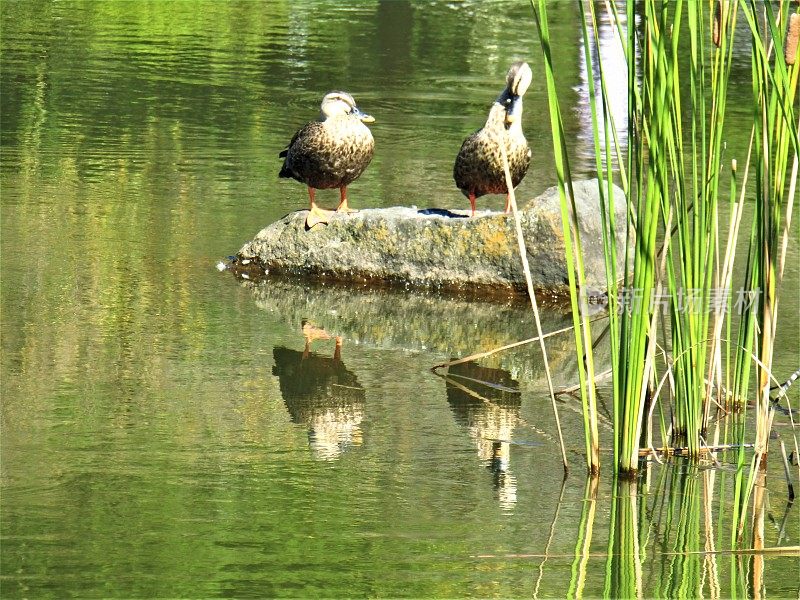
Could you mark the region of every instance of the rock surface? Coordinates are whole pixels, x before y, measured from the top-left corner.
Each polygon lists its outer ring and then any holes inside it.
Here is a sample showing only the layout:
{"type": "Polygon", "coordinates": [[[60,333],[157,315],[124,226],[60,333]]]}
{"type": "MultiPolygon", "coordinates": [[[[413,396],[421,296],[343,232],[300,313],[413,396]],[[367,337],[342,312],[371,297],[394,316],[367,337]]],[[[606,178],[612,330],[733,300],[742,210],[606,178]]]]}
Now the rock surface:
{"type": "MultiPolygon", "coordinates": [[[[467,218],[467,212],[436,209],[420,210],[408,206],[380,209],[365,209],[350,215],[334,215],[328,225],[305,230],[306,210],[294,212],[263,229],[238,252],[239,261],[255,261],[269,273],[286,273],[307,277],[363,282],[395,282],[409,286],[495,294],[525,293],[526,286],[517,245],[513,216],[489,211],[478,212],[475,218],[467,218]]],[[[519,211],[534,285],[539,289],[561,294],[568,288],[558,190],[553,186],[519,211]]],[[[588,288],[599,290],[605,288],[599,202],[596,180],[575,182],[574,186],[588,288]]],[[[617,244],[624,244],[625,206],[623,192],[615,186],[615,203],[618,227],[617,244]]]]}

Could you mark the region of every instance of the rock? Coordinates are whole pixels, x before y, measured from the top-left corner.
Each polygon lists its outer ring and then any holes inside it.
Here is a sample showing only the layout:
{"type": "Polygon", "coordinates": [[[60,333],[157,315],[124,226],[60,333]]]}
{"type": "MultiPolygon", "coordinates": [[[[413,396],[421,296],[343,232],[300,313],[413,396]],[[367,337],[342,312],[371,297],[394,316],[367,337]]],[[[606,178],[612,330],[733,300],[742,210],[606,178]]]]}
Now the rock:
{"type": "MultiPolygon", "coordinates": [[[[334,215],[328,225],[305,230],[306,210],[293,212],[262,230],[238,252],[238,261],[251,260],[269,273],[285,273],[307,277],[362,282],[400,283],[407,286],[506,295],[525,293],[526,285],[518,253],[513,216],[484,210],[471,219],[466,212],[436,209],[420,210],[407,206],[381,209],[365,209],[350,215],[334,215]]],[[[537,290],[563,294],[568,286],[558,191],[554,186],[519,211],[533,282],[537,290]]],[[[583,247],[587,288],[601,291],[605,285],[597,180],[575,182],[576,203],[583,247]]],[[[616,220],[618,224],[617,243],[619,247],[624,243],[625,205],[623,191],[615,187],[616,220]]]]}

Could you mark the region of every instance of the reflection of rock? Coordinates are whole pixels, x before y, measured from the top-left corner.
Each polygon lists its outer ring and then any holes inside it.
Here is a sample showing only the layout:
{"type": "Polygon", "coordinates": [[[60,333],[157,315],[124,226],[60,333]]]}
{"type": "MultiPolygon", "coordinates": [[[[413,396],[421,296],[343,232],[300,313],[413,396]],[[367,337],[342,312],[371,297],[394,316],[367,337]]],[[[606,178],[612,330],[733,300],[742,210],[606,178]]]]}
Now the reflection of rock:
{"type": "MultiPolygon", "coordinates": [[[[333,336],[342,336],[346,345],[462,356],[492,349],[532,337],[536,331],[530,307],[526,304],[509,302],[502,303],[462,300],[382,288],[376,289],[354,286],[341,287],[297,282],[287,279],[269,279],[259,283],[241,282],[252,290],[258,306],[292,329],[299,329],[306,318],[313,317],[314,323],[333,336]]],[[[544,371],[537,342],[515,350],[498,354],[483,360],[483,365],[508,368],[516,379],[544,385],[544,371]]],[[[577,380],[573,333],[568,331],[546,339],[551,367],[556,377],[555,385],[571,385],[577,380]]],[[[559,311],[541,309],[542,328],[546,332],[559,330],[571,324],[571,318],[559,311]]],[[[599,364],[601,356],[596,355],[595,359],[599,364]]]]}
{"type": "Polygon", "coordinates": [[[273,351],[274,363],[273,374],[278,376],[281,393],[293,422],[308,426],[310,447],[317,458],[328,460],[336,458],[349,447],[362,445],[360,424],[363,419],[363,408],[365,393],[354,374],[349,371],[339,359],[338,347],[333,359],[306,351],[301,352],[278,346],[273,351]]]}
{"type": "Polygon", "coordinates": [[[477,449],[479,458],[484,461],[493,473],[495,489],[501,504],[504,508],[510,508],[516,501],[516,480],[510,471],[510,443],[514,430],[520,419],[519,414],[521,404],[518,382],[513,379],[508,371],[480,366],[473,362],[451,366],[445,377],[448,402],[457,420],[466,427],[477,449]]]}
{"type": "MultiPolygon", "coordinates": [[[[510,294],[525,293],[525,279],[520,265],[513,217],[499,213],[479,212],[475,219],[440,210],[419,211],[408,206],[382,209],[366,209],[351,215],[335,215],[328,226],[305,230],[306,211],[297,211],[265,228],[239,250],[238,257],[243,260],[256,260],[270,272],[286,272],[308,278],[350,281],[393,282],[425,288],[510,294]]],[[[528,204],[520,213],[534,285],[540,289],[565,291],[567,279],[558,190],[552,188],[528,204]]],[[[595,290],[606,287],[597,183],[593,180],[575,183],[575,202],[580,223],[587,285],[595,290]]],[[[626,205],[621,189],[615,188],[616,221],[619,225],[617,245],[623,247],[626,205]]]]}

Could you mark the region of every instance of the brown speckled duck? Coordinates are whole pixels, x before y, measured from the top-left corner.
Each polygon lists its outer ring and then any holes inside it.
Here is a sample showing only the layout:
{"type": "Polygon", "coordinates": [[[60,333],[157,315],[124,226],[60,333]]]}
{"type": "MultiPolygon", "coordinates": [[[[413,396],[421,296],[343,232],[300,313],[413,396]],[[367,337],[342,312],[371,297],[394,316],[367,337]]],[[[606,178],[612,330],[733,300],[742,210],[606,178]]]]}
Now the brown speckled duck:
{"type": "Polygon", "coordinates": [[[326,94],[322,101],[320,119],[307,124],[294,135],[288,146],[279,156],[285,158],[279,177],[292,178],[307,185],[310,201],[310,210],[305,227],[310,228],[319,223],[327,223],[332,211],[320,209],[315,202],[315,189],[340,188],[340,202],[336,212],[354,212],[347,205],[346,188],[364,172],[373,157],[374,142],[370,129],[363,124],[374,122],[374,118],[360,111],[351,95],[345,92],[335,91],[326,94]]]}
{"type": "Polygon", "coordinates": [[[456,184],[470,201],[472,213],[474,217],[476,198],[488,194],[506,194],[506,213],[510,212],[510,200],[504,172],[500,144],[505,143],[512,183],[515,188],[524,177],[529,165],[531,153],[522,130],[522,97],[531,83],[532,71],[526,62],[515,62],[509,69],[506,79],[506,88],[492,105],[484,127],[467,138],[462,145],[455,162],[453,173],[456,184]]]}

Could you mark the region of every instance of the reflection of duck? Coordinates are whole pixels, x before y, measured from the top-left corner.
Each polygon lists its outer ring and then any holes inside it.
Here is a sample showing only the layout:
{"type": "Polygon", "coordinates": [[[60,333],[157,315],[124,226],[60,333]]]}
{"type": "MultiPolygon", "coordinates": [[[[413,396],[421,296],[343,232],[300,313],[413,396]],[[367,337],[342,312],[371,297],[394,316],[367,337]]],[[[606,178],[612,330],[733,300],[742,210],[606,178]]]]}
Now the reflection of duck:
{"type": "Polygon", "coordinates": [[[322,99],[320,120],[308,123],[295,134],[288,146],[278,156],[286,158],[278,176],[295,179],[307,185],[310,201],[310,211],[306,221],[307,228],[328,221],[331,212],[320,209],[315,202],[315,189],[339,188],[341,200],[336,212],[351,212],[347,204],[346,187],[363,173],[373,157],[374,141],[371,133],[364,123],[374,122],[374,118],[359,111],[351,94],[344,92],[330,92],[322,99]]]}
{"type": "MultiPolygon", "coordinates": [[[[282,347],[274,347],[273,352],[274,363],[273,374],[278,376],[281,393],[293,422],[307,426],[310,446],[316,458],[328,460],[336,458],[349,447],[362,445],[360,424],[363,419],[363,408],[365,393],[356,376],[345,367],[341,360],[341,341],[338,337],[332,359],[310,352],[310,341],[307,337],[305,350],[301,352],[282,347]]],[[[314,339],[330,339],[318,337],[314,339]]]]}
{"type": "Polygon", "coordinates": [[[506,183],[500,144],[504,142],[513,186],[517,186],[525,176],[529,165],[531,153],[522,130],[522,97],[531,83],[532,71],[526,62],[516,62],[509,69],[506,80],[506,88],[492,105],[485,126],[470,136],[464,141],[455,161],[453,176],[458,187],[470,200],[473,217],[475,213],[475,199],[486,194],[506,194],[505,212],[510,212],[510,199],[506,183]]]}
{"type": "Polygon", "coordinates": [[[519,414],[521,403],[518,389],[519,385],[506,370],[482,367],[473,362],[452,365],[445,376],[447,399],[457,420],[467,428],[477,448],[479,458],[487,463],[493,474],[495,487],[502,505],[507,508],[516,503],[516,478],[509,472],[510,454],[510,443],[514,430],[520,419],[519,414]]]}
{"type": "MultiPolygon", "coordinates": [[[[303,358],[308,358],[312,342],[319,340],[330,340],[331,336],[325,330],[314,325],[307,320],[303,320],[301,325],[303,335],[305,339],[305,344],[303,354],[303,358]]],[[[333,359],[336,361],[341,361],[341,356],[342,338],[338,335],[335,339],[335,347],[333,359]]]]}

